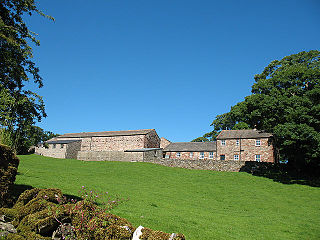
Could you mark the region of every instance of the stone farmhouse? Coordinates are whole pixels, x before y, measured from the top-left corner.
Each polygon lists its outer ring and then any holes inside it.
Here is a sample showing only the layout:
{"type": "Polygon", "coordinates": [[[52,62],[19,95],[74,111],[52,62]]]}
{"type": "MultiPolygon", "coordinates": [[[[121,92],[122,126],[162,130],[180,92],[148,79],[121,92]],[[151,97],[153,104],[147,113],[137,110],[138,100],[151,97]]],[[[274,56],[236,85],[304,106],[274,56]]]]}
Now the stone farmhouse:
{"type": "Polygon", "coordinates": [[[153,161],[158,159],[194,160],[245,161],[268,162],[274,162],[275,158],[272,134],[253,129],[247,130],[223,130],[218,136],[216,142],[179,142],[173,143],[164,138],[159,137],[154,129],[145,129],[141,130],[116,131],[94,132],[70,133],[59,136],[49,140],[44,144],[40,144],[36,149],[36,154],[59,158],[73,158],[81,160],[110,161],[153,161]]]}
{"type": "Polygon", "coordinates": [[[217,137],[217,142],[187,142],[171,143],[164,147],[163,150],[164,157],[168,159],[179,159],[192,160],[194,159],[231,161],[229,160],[240,161],[274,162],[275,158],[272,134],[253,129],[248,130],[222,130],[217,137]]]}

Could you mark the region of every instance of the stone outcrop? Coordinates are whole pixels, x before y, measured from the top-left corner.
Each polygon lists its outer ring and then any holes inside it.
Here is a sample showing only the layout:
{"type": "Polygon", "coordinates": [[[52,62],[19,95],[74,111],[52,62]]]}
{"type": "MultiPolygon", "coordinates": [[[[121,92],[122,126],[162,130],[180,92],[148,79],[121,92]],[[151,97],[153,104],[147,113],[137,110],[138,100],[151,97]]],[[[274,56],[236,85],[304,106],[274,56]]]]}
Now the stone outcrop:
{"type": "MultiPolygon", "coordinates": [[[[41,239],[46,240],[53,239],[57,240],[64,239],[93,239],[98,240],[111,239],[132,240],[136,229],[132,224],[125,219],[108,212],[91,201],[86,199],[76,202],[69,201],[64,197],[59,189],[39,189],[35,188],[22,193],[13,208],[0,208],[0,213],[1,219],[9,222],[2,222],[2,231],[7,240],[27,240],[32,239],[36,240],[41,239]]],[[[144,240],[149,240],[153,239],[162,240],[183,240],[186,238],[181,234],[171,234],[153,230],[146,228],[141,229],[142,235],[137,239],[144,240]]]]}
{"type": "Polygon", "coordinates": [[[19,160],[15,154],[13,152],[8,146],[2,145],[0,143],[0,207],[4,207],[9,206],[13,203],[12,194],[12,188],[16,177],[18,165],[19,165],[19,160]]]}

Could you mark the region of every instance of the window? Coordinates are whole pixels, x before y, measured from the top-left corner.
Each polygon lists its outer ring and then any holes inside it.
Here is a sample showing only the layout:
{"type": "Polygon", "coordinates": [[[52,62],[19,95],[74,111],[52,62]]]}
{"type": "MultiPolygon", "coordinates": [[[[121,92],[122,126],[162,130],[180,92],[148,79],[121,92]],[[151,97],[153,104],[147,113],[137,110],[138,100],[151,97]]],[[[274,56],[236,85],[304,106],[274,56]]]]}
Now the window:
{"type": "Polygon", "coordinates": [[[239,155],[237,153],[235,156],[234,154],[234,159],[235,161],[239,161],[239,155]]]}
{"type": "Polygon", "coordinates": [[[64,148],[64,144],[61,144],[61,148],[64,148]]]}
{"type": "Polygon", "coordinates": [[[220,160],[225,160],[225,155],[220,155],[220,160]]]}
{"type": "Polygon", "coordinates": [[[180,158],[181,154],[180,152],[177,152],[176,155],[177,158],[180,158]]]}
{"type": "Polygon", "coordinates": [[[223,146],[227,145],[226,144],[225,140],[221,140],[221,145],[223,146]]]}
{"type": "Polygon", "coordinates": [[[165,157],[167,159],[169,159],[170,155],[168,154],[166,154],[165,157]]]}
{"type": "Polygon", "coordinates": [[[190,158],[193,158],[193,152],[190,152],[189,155],[190,158]]]}
{"type": "Polygon", "coordinates": [[[200,152],[199,160],[200,159],[204,159],[204,152],[200,152]]]}
{"type": "Polygon", "coordinates": [[[56,148],[56,144],[53,144],[53,148],[56,148]]]}
{"type": "Polygon", "coordinates": [[[236,146],[239,146],[240,142],[240,140],[238,139],[236,139],[236,146]]]}
{"type": "Polygon", "coordinates": [[[256,142],[257,143],[254,145],[259,146],[261,145],[261,143],[260,139],[257,139],[256,142]]]}
{"type": "Polygon", "coordinates": [[[261,162],[261,156],[262,155],[258,154],[256,155],[255,156],[255,161],[260,162],[261,162]]]}
{"type": "Polygon", "coordinates": [[[213,153],[214,152],[209,152],[209,159],[213,159],[213,155],[214,157],[213,153]]]}

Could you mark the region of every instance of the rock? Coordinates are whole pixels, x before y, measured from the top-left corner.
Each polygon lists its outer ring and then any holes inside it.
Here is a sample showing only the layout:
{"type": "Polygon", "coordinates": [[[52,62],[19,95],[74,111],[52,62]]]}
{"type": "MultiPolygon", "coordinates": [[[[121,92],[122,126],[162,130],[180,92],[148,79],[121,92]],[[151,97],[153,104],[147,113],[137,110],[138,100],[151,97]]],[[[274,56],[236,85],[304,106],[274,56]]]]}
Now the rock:
{"type": "Polygon", "coordinates": [[[58,240],[63,239],[74,240],[76,239],[74,231],[72,225],[69,223],[64,223],[64,224],[59,226],[57,230],[53,232],[52,237],[53,240],[58,240]]]}
{"type": "Polygon", "coordinates": [[[142,230],[144,227],[143,226],[139,226],[135,231],[133,234],[133,236],[132,240],[140,240],[140,236],[142,235],[142,230]]]}
{"type": "Polygon", "coordinates": [[[177,238],[177,234],[176,233],[172,233],[170,236],[169,240],[173,240],[176,236],[177,238]]]}
{"type": "Polygon", "coordinates": [[[8,231],[10,233],[17,233],[16,229],[15,228],[12,224],[8,223],[0,222],[0,229],[4,231],[8,231]]]}

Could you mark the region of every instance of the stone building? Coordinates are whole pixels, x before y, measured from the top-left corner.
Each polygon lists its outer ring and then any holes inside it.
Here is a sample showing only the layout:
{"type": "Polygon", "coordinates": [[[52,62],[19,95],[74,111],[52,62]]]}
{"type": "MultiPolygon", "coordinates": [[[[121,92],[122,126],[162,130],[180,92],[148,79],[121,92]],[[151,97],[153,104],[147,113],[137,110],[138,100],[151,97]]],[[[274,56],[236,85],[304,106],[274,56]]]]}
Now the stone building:
{"type": "Polygon", "coordinates": [[[214,142],[178,142],[174,143],[171,143],[164,148],[163,151],[164,158],[169,159],[177,159],[194,160],[199,159],[206,160],[210,159],[211,160],[215,160],[216,158],[216,143],[214,142]]]}
{"type": "Polygon", "coordinates": [[[275,162],[275,158],[272,134],[253,129],[248,130],[225,130],[221,131],[217,138],[217,141],[213,142],[191,142],[169,143],[163,150],[163,154],[165,158],[170,159],[206,160],[239,161],[275,162]]]}
{"type": "Polygon", "coordinates": [[[275,158],[273,140],[272,134],[257,130],[253,129],[248,130],[225,130],[221,131],[217,138],[217,159],[222,160],[250,161],[265,162],[274,162],[275,158]]]}
{"type": "Polygon", "coordinates": [[[135,151],[129,151],[127,150],[142,149],[156,149],[160,147],[160,139],[154,129],[145,129],[143,130],[111,131],[99,132],[68,133],[49,140],[45,143],[50,147],[46,148],[44,144],[36,148],[35,152],[42,155],[59,158],[75,158],[81,160],[96,160],[127,161],[143,161],[143,152],[135,151]]]}
{"type": "Polygon", "coordinates": [[[59,158],[73,158],[81,160],[110,161],[154,161],[157,159],[195,160],[222,161],[238,161],[243,162],[247,161],[268,162],[275,162],[275,158],[272,134],[253,129],[247,130],[223,130],[218,136],[216,142],[179,142],[173,143],[164,138],[160,139],[154,129],[146,129],[142,130],[115,131],[95,132],[70,133],[59,136],[49,140],[43,145],[35,148],[36,154],[59,158]],[[46,149],[45,145],[49,146],[46,149]]]}

